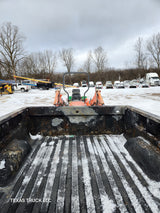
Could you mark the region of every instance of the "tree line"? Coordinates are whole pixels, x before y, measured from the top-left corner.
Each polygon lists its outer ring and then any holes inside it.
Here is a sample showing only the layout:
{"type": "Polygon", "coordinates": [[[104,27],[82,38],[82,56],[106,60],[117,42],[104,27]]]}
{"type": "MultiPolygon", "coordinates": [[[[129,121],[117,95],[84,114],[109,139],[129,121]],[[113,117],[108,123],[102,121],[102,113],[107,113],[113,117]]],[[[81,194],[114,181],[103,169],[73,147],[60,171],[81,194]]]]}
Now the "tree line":
{"type": "Polygon", "coordinates": [[[136,53],[135,56],[135,63],[136,67],[140,69],[155,68],[160,68],[160,33],[156,33],[158,34],[154,34],[146,41],[141,37],[138,38],[135,44],[134,49],[136,53]]]}
{"type": "MultiPolygon", "coordinates": [[[[61,63],[69,74],[68,83],[72,83],[70,75],[71,71],[73,71],[76,63],[75,53],[72,48],[65,49],[65,47],[58,52],[53,52],[53,50],[47,50],[41,51],[34,53],[27,54],[23,46],[25,38],[20,32],[18,27],[10,23],[6,23],[1,26],[0,31],[0,78],[9,79],[13,79],[13,75],[17,75],[35,78],[44,79],[48,78],[52,81],[58,82],[62,82],[62,73],[56,73],[57,63],[61,63]]],[[[102,80],[103,84],[105,80],[128,80],[143,77],[145,73],[153,70],[159,73],[160,63],[160,32],[152,36],[144,43],[143,38],[139,37],[136,42],[134,46],[135,54],[134,62],[135,68],[131,69],[116,70],[108,67],[108,59],[107,52],[100,46],[94,49],[89,51],[85,60],[77,71],[77,72],[84,71],[90,73],[90,79],[94,81],[102,80]]],[[[74,79],[74,81],[78,82],[82,79],[74,79]]]]}

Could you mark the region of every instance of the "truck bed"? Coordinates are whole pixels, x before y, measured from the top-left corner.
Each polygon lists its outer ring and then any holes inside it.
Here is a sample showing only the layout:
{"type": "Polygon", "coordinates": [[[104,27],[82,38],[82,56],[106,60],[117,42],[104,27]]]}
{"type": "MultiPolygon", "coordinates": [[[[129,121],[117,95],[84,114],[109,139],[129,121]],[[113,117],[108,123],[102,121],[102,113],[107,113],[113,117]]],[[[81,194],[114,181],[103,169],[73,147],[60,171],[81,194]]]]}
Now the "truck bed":
{"type": "Polygon", "coordinates": [[[49,212],[125,212],[160,212],[160,201],[159,197],[160,193],[160,183],[152,180],[147,177],[132,158],[124,146],[126,140],[124,135],[113,135],[101,134],[103,135],[79,136],[72,135],[60,136],[48,136],[36,139],[34,147],[16,176],[13,182],[6,187],[1,187],[0,202],[0,212],[49,212]]]}

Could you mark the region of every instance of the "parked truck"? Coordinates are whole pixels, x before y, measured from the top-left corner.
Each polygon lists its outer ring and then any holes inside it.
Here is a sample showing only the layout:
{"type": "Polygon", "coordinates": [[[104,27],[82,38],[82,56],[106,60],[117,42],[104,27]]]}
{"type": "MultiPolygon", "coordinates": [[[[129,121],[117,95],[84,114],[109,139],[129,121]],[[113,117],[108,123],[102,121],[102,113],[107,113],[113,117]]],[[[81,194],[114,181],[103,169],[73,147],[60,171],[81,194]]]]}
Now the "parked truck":
{"type": "Polygon", "coordinates": [[[31,88],[31,86],[30,85],[26,85],[19,83],[14,83],[13,86],[13,90],[15,91],[28,92],[31,88]]]}
{"type": "Polygon", "coordinates": [[[47,82],[48,83],[41,82],[37,82],[37,88],[45,90],[47,90],[51,88],[54,88],[55,84],[54,86],[54,82],[49,82],[51,83],[47,82]]]}
{"type": "Polygon", "coordinates": [[[160,85],[160,81],[159,77],[157,73],[147,73],[146,76],[146,82],[151,86],[159,86],[160,85]]]}

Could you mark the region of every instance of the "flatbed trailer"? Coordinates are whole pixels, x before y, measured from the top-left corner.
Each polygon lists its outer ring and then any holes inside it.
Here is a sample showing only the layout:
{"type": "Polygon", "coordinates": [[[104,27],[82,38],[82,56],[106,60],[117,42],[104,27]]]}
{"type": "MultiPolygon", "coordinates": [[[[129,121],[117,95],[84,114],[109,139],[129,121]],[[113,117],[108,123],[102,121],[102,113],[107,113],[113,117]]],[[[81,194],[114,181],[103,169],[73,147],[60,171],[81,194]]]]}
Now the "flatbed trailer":
{"type": "Polygon", "coordinates": [[[13,212],[108,212],[160,212],[160,130],[160,118],[132,107],[126,106],[103,106],[101,107],[34,107],[26,108],[2,118],[0,122],[0,145],[1,149],[0,162],[0,212],[6,213],[13,212]],[[12,171],[9,169],[12,165],[12,171]]]}

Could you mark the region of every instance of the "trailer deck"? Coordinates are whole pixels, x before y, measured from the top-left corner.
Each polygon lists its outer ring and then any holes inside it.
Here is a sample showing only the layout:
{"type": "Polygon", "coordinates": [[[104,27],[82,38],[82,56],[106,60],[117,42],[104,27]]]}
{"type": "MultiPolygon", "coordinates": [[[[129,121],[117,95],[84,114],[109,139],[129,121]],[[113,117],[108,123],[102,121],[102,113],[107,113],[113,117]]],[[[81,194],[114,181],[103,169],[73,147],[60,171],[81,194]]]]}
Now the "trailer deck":
{"type": "Polygon", "coordinates": [[[146,176],[130,155],[124,146],[126,139],[123,134],[119,135],[114,135],[100,134],[102,135],[78,136],[73,135],[59,136],[54,137],[48,136],[37,139],[35,145],[21,168],[12,182],[8,186],[0,187],[0,212],[6,213],[13,212],[65,212],[141,212],[160,212],[160,182],[153,181],[146,176]]]}

